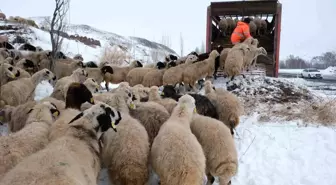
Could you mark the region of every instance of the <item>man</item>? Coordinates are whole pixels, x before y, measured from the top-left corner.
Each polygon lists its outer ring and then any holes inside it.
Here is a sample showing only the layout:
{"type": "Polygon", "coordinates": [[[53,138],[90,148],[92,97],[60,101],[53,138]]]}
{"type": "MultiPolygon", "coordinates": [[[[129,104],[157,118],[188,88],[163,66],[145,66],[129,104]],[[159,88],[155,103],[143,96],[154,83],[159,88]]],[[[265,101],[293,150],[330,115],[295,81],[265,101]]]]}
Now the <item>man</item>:
{"type": "Polygon", "coordinates": [[[231,36],[231,41],[233,45],[243,42],[246,39],[252,37],[250,34],[249,24],[250,22],[250,18],[244,18],[244,20],[242,21],[238,21],[237,25],[233,32],[231,36]]]}

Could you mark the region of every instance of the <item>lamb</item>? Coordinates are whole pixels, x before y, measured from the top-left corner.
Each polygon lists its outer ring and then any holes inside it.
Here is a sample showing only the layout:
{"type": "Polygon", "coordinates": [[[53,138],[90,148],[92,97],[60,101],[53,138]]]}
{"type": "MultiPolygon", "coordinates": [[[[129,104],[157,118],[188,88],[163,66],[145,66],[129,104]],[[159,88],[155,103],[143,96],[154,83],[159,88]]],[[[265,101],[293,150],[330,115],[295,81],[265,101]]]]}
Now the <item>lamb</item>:
{"type": "Polygon", "coordinates": [[[182,82],[183,78],[183,73],[184,69],[190,65],[191,61],[193,61],[198,58],[194,56],[196,55],[189,55],[186,60],[185,63],[185,64],[178,65],[178,66],[167,69],[164,74],[162,78],[163,84],[164,85],[174,85],[174,86],[178,83],[182,82]]]}
{"type": "Polygon", "coordinates": [[[87,78],[84,83],[85,86],[89,89],[91,93],[97,93],[101,88],[101,86],[92,78],[87,78]]]}
{"type": "Polygon", "coordinates": [[[149,101],[152,101],[157,103],[165,107],[169,114],[171,114],[174,108],[176,107],[177,103],[178,102],[173,99],[169,98],[164,98],[162,99],[159,94],[159,88],[157,86],[153,86],[150,88],[149,97],[149,101]]]}
{"type": "Polygon", "coordinates": [[[105,65],[101,63],[100,66],[101,69],[104,74],[104,79],[106,83],[105,86],[107,91],[109,91],[108,85],[111,83],[117,84],[126,80],[126,77],[127,75],[133,68],[142,67],[142,64],[138,61],[136,60],[130,63],[132,64],[128,65],[130,66],[122,67],[111,65],[105,65]]]}
{"type": "MultiPolygon", "coordinates": [[[[249,46],[248,45],[243,43],[239,43],[232,47],[230,51],[228,53],[225,63],[224,71],[228,77],[231,77],[231,82],[234,78],[234,77],[241,74],[241,70],[243,69],[244,62],[244,58],[247,53],[251,50],[249,46]]],[[[245,77],[244,74],[243,77],[245,77]]]]}
{"type": "Polygon", "coordinates": [[[249,68],[252,64],[253,66],[254,68],[256,63],[257,58],[259,55],[263,55],[265,56],[267,55],[267,51],[262,47],[257,48],[256,46],[252,46],[250,47],[251,51],[248,52],[244,58],[244,69],[249,70],[249,68]]]}
{"type": "Polygon", "coordinates": [[[25,102],[31,100],[35,97],[35,89],[37,85],[41,82],[45,80],[49,80],[54,79],[56,78],[52,72],[47,69],[42,69],[30,77],[32,78],[23,78],[18,80],[12,81],[2,86],[1,87],[0,104],[0,108],[2,108],[6,105],[9,105],[16,106],[25,102]]]}
{"type": "Polygon", "coordinates": [[[195,100],[189,95],[184,95],[178,100],[178,104],[174,109],[172,114],[168,120],[162,125],[158,134],[155,138],[151,150],[150,158],[153,169],[159,176],[161,185],[175,184],[184,185],[196,185],[205,184],[206,179],[205,174],[205,157],[201,146],[197,139],[192,133],[190,127],[194,112],[196,111],[195,100]]]}
{"type": "Polygon", "coordinates": [[[0,84],[1,82],[0,87],[4,85],[12,79],[15,79],[16,78],[18,73],[16,69],[17,68],[15,68],[11,65],[7,63],[0,63],[0,70],[1,74],[0,75],[1,79],[0,84]]]}
{"type": "Polygon", "coordinates": [[[213,176],[219,177],[219,185],[226,185],[231,184],[231,177],[237,174],[238,166],[238,162],[237,149],[236,151],[234,140],[231,135],[229,128],[219,121],[211,118],[196,114],[193,117],[190,127],[192,132],[196,137],[203,149],[206,159],[206,168],[208,179],[211,184],[215,181],[213,176]]]}
{"type": "Polygon", "coordinates": [[[126,103],[123,97],[124,95],[119,94],[114,96],[114,98],[109,102],[110,106],[112,103],[116,109],[120,111],[122,119],[118,127],[118,132],[107,131],[103,136],[102,143],[103,143],[102,152],[101,158],[103,163],[108,169],[108,173],[111,184],[120,184],[143,185],[147,183],[148,179],[148,157],[150,148],[149,147],[148,135],[144,126],[139,123],[139,121],[133,118],[129,115],[127,106],[125,106],[126,103]]]}
{"type": "Polygon", "coordinates": [[[0,180],[2,179],[3,175],[11,169],[26,157],[38,151],[46,146],[49,142],[48,137],[50,126],[53,122],[55,118],[59,115],[59,111],[58,111],[56,106],[49,102],[43,102],[43,103],[35,105],[34,108],[29,111],[29,117],[27,121],[27,125],[23,129],[18,132],[11,134],[7,136],[0,137],[0,154],[1,158],[0,163],[0,180]]]}
{"type": "Polygon", "coordinates": [[[1,183],[5,185],[34,184],[45,184],[66,185],[71,184],[75,185],[90,184],[97,184],[98,175],[101,168],[99,155],[100,157],[99,139],[101,135],[111,128],[116,131],[117,131],[115,126],[121,118],[119,113],[113,108],[105,104],[98,104],[77,115],[74,119],[70,121],[70,127],[64,135],[48,144],[47,147],[31,155],[23,160],[5,175],[1,183]]]}
{"type": "Polygon", "coordinates": [[[81,54],[78,54],[74,56],[73,59],[76,60],[83,62],[84,60],[81,54]]]}
{"type": "Polygon", "coordinates": [[[138,84],[141,84],[145,75],[149,72],[154,70],[156,69],[150,68],[135,68],[131,70],[130,70],[126,77],[126,81],[128,82],[130,86],[134,86],[138,84]]]}
{"type": "Polygon", "coordinates": [[[215,71],[215,60],[218,55],[219,57],[219,53],[216,51],[218,50],[214,50],[209,54],[209,58],[201,62],[199,62],[192,64],[183,70],[183,82],[184,84],[188,84],[195,92],[197,92],[196,85],[196,81],[202,78],[204,78],[208,76],[213,76],[213,75],[215,71]]]}
{"type": "MultiPolygon", "coordinates": [[[[219,118],[218,113],[213,103],[205,96],[198,94],[189,93],[190,97],[191,96],[195,99],[196,103],[196,107],[198,111],[198,115],[199,114],[217,119],[219,118]]],[[[164,86],[161,96],[165,98],[171,98],[177,101],[182,95],[178,95],[173,86],[167,85],[169,86],[164,86]]]]}
{"type": "Polygon", "coordinates": [[[83,69],[79,68],[74,71],[73,72],[71,76],[64,77],[60,79],[57,81],[53,90],[53,93],[49,96],[59,100],[63,100],[64,101],[66,97],[67,90],[70,84],[71,84],[74,82],[76,82],[83,83],[86,79],[88,75],[86,71],[83,69]]]}
{"type": "Polygon", "coordinates": [[[60,59],[55,62],[55,63],[54,69],[57,79],[60,79],[64,77],[69,76],[71,75],[73,71],[79,68],[83,68],[84,66],[83,62],[74,60],[72,59],[60,59]]]}
{"type": "Polygon", "coordinates": [[[29,115],[27,114],[31,108],[33,108],[36,104],[46,102],[46,101],[50,102],[55,105],[59,109],[57,110],[61,111],[66,108],[64,102],[55,99],[50,97],[47,97],[39,101],[29,101],[25,103],[15,107],[10,106],[6,106],[1,112],[0,110],[0,118],[2,115],[3,119],[1,121],[8,123],[9,131],[12,133],[16,132],[22,129],[26,124],[29,115]]]}
{"type": "Polygon", "coordinates": [[[229,51],[232,49],[230,48],[224,48],[220,54],[220,58],[219,67],[221,70],[224,70],[225,62],[226,59],[229,51]]]}
{"type": "Polygon", "coordinates": [[[235,95],[230,92],[223,89],[219,88],[214,89],[213,86],[210,81],[206,81],[205,84],[205,94],[215,106],[219,114],[219,120],[221,121],[230,128],[232,136],[234,134],[233,129],[236,128],[239,123],[239,117],[243,112],[243,108],[239,100],[235,95]]]}

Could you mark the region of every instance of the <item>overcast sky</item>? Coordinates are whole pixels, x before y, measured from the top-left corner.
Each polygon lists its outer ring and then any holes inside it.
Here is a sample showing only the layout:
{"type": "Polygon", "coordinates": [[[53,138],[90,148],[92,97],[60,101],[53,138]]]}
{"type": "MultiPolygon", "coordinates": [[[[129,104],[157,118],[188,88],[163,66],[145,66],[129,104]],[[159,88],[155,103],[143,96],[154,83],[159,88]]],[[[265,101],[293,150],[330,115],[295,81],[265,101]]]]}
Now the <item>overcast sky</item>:
{"type": "MultiPolygon", "coordinates": [[[[180,34],[182,34],[184,41],[184,52],[185,54],[193,50],[205,40],[206,27],[206,7],[212,2],[208,0],[134,0],[130,1],[124,0],[119,1],[115,0],[71,0],[70,11],[70,23],[77,24],[86,24],[104,30],[116,33],[125,36],[135,36],[157,41],[161,40],[162,35],[167,35],[171,36],[172,48],[180,55],[180,34]]],[[[282,59],[291,54],[298,55],[308,59],[323,52],[332,50],[336,52],[336,39],[335,35],[336,27],[335,21],[336,15],[336,0],[279,0],[283,5],[280,56],[282,59]]],[[[1,7],[1,11],[10,16],[18,15],[23,17],[42,16],[48,16],[52,14],[55,4],[55,0],[2,0],[1,7]]]]}

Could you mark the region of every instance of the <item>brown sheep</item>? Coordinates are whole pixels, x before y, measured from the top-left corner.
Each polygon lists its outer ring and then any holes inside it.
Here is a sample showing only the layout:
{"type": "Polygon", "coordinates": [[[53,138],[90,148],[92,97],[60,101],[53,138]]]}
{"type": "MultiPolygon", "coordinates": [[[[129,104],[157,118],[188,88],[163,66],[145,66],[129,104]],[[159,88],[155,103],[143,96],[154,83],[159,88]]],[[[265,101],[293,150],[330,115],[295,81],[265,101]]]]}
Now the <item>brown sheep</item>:
{"type": "Polygon", "coordinates": [[[142,82],[144,77],[148,72],[156,70],[153,68],[135,68],[131,70],[130,70],[126,77],[126,81],[128,82],[131,87],[135,86],[135,85],[143,83],[142,82]]]}

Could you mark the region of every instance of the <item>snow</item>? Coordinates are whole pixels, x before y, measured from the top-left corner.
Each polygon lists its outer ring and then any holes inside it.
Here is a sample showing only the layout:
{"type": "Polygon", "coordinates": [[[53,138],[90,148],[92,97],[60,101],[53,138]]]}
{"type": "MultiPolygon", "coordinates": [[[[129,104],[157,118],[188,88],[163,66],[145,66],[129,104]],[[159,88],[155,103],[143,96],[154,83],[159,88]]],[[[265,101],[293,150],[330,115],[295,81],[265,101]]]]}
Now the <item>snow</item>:
{"type": "Polygon", "coordinates": [[[282,74],[280,73],[294,74],[299,74],[304,70],[302,69],[279,69],[279,73],[282,74]]]}

